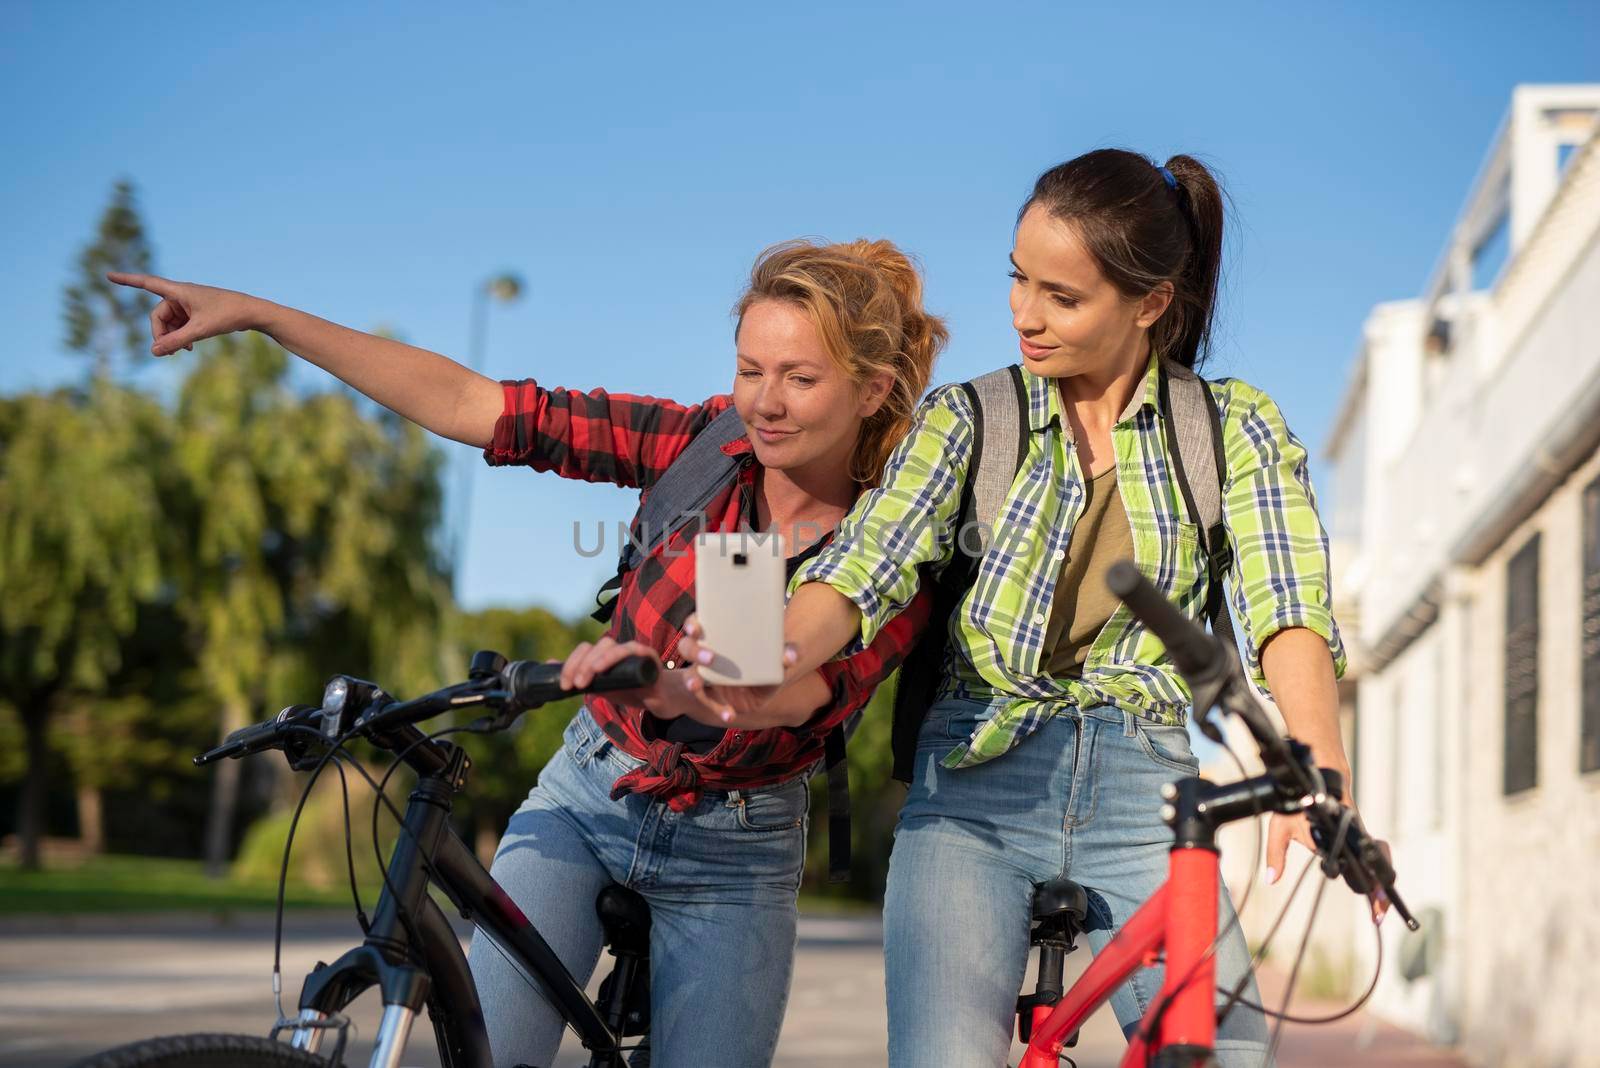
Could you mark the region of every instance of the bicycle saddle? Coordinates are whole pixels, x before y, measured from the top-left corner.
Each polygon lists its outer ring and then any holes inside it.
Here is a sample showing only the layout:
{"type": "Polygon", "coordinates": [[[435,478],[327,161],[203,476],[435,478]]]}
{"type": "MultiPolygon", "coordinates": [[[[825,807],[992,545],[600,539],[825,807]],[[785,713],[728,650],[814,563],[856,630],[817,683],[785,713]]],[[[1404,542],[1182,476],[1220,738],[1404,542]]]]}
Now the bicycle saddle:
{"type": "Polygon", "coordinates": [[[611,884],[602,889],[596,899],[595,908],[603,930],[605,944],[616,952],[643,955],[648,954],[650,940],[651,918],[649,906],[645,898],[635,891],[619,884],[611,884]]]}
{"type": "Polygon", "coordinates": [[[1086,890],[1074,881],[1063,877],[1036,884],[1033,900],[1032,919],[1035,924],[1055,919],[1068,919],[1074,927],[1081,929],[1086,918],[1088,904],[1086,890]]]}

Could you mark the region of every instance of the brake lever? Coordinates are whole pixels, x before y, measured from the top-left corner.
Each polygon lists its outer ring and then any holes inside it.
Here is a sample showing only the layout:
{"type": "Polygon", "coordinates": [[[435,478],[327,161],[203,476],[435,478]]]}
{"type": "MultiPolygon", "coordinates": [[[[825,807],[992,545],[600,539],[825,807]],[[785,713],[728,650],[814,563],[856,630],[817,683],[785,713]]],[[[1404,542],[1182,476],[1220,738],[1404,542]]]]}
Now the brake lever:
{"type": "Polygon", "coordinates": [[[1352,808],[1342,805],[1336,831],[1330,838],[1313,819],[1311,827],[1313,839],[1318,844],[1322,869],[1329,878],[1342,877],[1351,890],[1370,899],[1380,892],[1411,931],[1419,930],[1420,924],[1406,906],[1395,887],[1395,874],[1377,841],[1360,825],[1352,808]]]}
{"type": "Polygon", "coordinates": [[[1420,923],[1411,913],[1397,891],[1392,867],[1375,840],[1368,835],[1364,839],[1357,860],[1376,891],[1381,893],[1404,922],[1409,930],[1415,931],[1420,929],[1420,923]]]}
{"type": "Polygon", "coordinates": [[[522,707],[512,704],[493,713],[479,717],[468,724],[465,729],[472,733],[493,733],[509,729],[526,712],[522,707]]]}

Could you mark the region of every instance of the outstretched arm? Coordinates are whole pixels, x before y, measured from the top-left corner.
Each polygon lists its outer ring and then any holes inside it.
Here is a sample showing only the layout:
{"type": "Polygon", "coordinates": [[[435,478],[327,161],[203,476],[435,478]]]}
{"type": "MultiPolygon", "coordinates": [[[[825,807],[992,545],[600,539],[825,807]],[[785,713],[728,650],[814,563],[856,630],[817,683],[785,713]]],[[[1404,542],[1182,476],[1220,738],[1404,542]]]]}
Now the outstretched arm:
{"type": "Polygon", "coordinates": [[[214,336],[251,329],[265,333],[289,351],[323,369],[376,402],[440,436],[481,448],[488,447],[505,402],[501,385],[441,355],[394,340],[363,333],[269,301],[237,292],[149,275],[120,273],[107,274],[111,282],[145,290],[162,298],[151,314],[152,355],[167,356],[214,336]]]}

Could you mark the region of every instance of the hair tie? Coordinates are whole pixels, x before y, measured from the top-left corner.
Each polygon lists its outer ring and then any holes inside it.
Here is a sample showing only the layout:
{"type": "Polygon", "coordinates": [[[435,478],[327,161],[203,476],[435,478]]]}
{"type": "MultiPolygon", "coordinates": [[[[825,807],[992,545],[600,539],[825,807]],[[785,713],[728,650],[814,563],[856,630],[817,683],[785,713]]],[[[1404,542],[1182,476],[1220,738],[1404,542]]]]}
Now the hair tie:
{"type": "Polygon", "coordinates": [[[1174,191],[1178,190],[1178,184],[1176,178],[1168,168],[1160,165],[1157,169],[1168,188],[1174,191]]]}

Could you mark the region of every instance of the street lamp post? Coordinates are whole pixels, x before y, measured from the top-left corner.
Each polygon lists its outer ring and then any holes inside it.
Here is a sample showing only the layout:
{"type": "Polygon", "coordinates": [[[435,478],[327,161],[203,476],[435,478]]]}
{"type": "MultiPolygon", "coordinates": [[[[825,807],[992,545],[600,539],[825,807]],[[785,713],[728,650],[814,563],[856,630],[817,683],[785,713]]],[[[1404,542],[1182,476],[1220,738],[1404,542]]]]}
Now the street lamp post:
{"type": "MultiPolygon", "coordinates": [[[[517,274],[507,271],[489,277],[475,287],[469,329],[468,366],[474,371],[480,371],[483,363],[490,301],[510,304],[519,298],[524,288],[522,280],[517,274]]],[[[474,470],[467,461],[458,466],[456,499],[450,524],[450,557],[453,585],[459,585],[459,568],[470,521],[471,490],[474,470]]]]}

